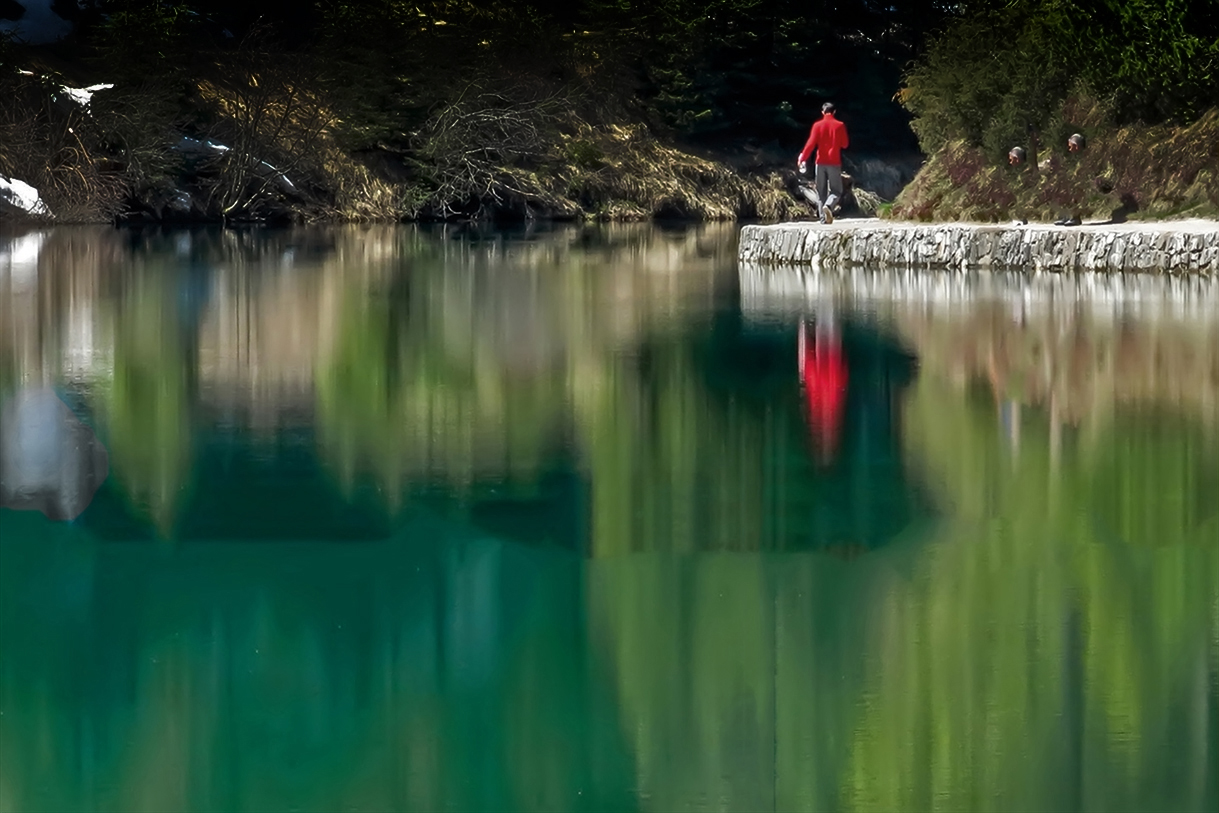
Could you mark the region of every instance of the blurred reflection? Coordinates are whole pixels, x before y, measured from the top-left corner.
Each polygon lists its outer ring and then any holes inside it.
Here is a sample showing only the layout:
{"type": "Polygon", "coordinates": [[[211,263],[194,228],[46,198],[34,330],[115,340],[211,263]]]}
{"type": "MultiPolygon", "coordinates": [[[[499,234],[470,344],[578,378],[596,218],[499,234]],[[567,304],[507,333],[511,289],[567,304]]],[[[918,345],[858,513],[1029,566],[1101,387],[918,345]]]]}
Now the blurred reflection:
{"type": "Polygon", "coordinates": [[[72,520],[81,514],[92,500],[99,485],[107,477],[108,461],[106,452],[94,435],[50,389],[26,389],[0,404],[0,507],[21,510],[37,510],[54,520],[72,520]]]}
{"type": "MultiPolygon", "coordinates": [[[[859,271],[806,274],[794,269],[742,268],[744,310],[758,321],[816,306],[851,309],[890,327],[920,357],[920,370],[938,390],[935,396],[914,395],[909,408],[930,397],[938,404],[927,413],[946,421],[952,406],[989,404],[993,414],[985,423],[1010,451],[1009,461],[1045,454],[1049,465],[1042,482],[1051,505],[1066,499],[1067,484],[1078,492],[1071,504],[1104,538],[1151,546],[1190,541],[1213,546],[1219,543],[1219,364],[1219,280],[1133,277],[1101,280],[1055,276],[931,274],[916,276],[859,271]]],[[[912,458],[934,470],[934,456],[919,447],[912,458]]],[[[929,426],[909,434],[917,444],[933,435],[929,426]]],[[[941,475],[932,472],[925,481],[935,483],[941,475]]],[[[988,495],[986,510],[996,501],[988,495]]]]}
{"type": "Polygon", "coordinates": [[[228,231],[53,230],[0,241],[0,393],[49,387],[109,445],[112,474],[74,525],[0,509],[0,810],[1068,809],[1213,810],[1219,800],[1219,289],[1206,281],[737,270],[732,230],[578,227],[507,232],[394,227],[228,231]]]}

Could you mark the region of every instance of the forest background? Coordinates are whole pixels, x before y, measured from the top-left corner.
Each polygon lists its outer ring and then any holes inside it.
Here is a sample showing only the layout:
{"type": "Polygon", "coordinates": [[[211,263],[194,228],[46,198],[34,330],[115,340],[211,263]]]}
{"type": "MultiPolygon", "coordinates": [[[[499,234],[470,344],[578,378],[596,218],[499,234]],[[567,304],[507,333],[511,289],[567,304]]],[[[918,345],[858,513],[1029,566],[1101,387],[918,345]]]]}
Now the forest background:
{"type": "MultiPolygon", "coordinates": [[[[846,164],[863,211],[924,220],[1048,217],[1068,207],[1094,215],[1174,216],[1219,214],[1219,4],[1211,0],[849,0],[586,0],[513,2],[445,0],[52,0],[49,9],[72,25],[66,37],[39,45],[21,41],[19,26],[0,38],[0,174],[31,184],[56,220],[547,218],[791,218],[808,214],[792,193],[794,160],[823,101],[834,100],[853,137],[846,164]],[[1078,156],[1064,150],[1070,132],[1084,132],[1090,145],[1078,156]],[[1020,143],[1032,159],[1020,168],[1006,165],[1007,150],[1020,143]],[[84,101],[64,91],[104,84],[84,101]]],[[[0,0],[0,18],[20,22],[35,4],[0,0]]]]}

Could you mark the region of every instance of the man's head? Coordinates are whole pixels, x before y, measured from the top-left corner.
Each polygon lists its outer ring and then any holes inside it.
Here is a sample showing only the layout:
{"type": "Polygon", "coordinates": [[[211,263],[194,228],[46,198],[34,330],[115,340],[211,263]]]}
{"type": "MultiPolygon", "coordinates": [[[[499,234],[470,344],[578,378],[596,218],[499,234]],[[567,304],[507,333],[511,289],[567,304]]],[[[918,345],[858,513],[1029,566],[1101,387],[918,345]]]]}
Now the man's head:
{"type": "Polygon", "coordinates": [[[1074,133],[1068,139],[1068,150],[1071,152],[1077,152],[1082,151],[1086,145],[1085,137],[1079,133],[1074,133]]]}
{"type": "Polygon", "coordinates": [[[827,102],[822,105],[821,109],[823,114],[832,114],[836,111],[836,107],[833,102],[827,102]]]}
{"type": "Polygon", "coordinates": [[[1011,149],[1008,154],[1009,164],[1014,166],[1023,163],[1025,159],[1025,149],[1019,146],[1016,146],[1011,149]]]}

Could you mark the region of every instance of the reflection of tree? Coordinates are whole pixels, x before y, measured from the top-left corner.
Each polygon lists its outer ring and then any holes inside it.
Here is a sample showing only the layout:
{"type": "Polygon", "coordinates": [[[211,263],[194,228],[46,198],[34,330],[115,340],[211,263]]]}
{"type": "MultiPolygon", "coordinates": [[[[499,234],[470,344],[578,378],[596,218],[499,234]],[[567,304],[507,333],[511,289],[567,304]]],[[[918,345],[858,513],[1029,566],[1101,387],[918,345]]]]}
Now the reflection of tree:
{"type": "Polygon", "coordinates": [[[579,425],[587,451],[593,503],[591,551],[595,556],[644,550],[691,552],[698,550],[757,550],[774,541],[779,531],[766,515],[762,492],[768,483],[764,466],[767,455],[781,442],[782,421],[712,396],[703,384],[702,373],[682,343],[667,341],[651,346],[638,364],[631,357],[608,357],[596,401],[585,401],[579,425]]]}
{"type": "Polygon", "coordinates": [[[128,289],[117,313],[112,380],[99,385],[98,402],[103,419],[104,439],[111,456],[115,476],[132,500],[150,517],[163,535],[169,533],[192,457],[189,378],[194,371],[172,298],[175,276],[166,268],[144,269],[128,289]]]}
{"type": "MultiPolygon", "coordinates": [[[[588,574],[590,619],[605,667],[616,677],[623,731],[633,744],[639,784],[650,809],[676,809],[716,797],[729,809],[983,810],[990,809],[1205,809],[1216,788],[1214,720],[1219,646],[1219,547],[1211,518],[1198,515],[1191,503],[1128,486],[1120,514],[1139,529],[1152,516],[1165,530],[1155,547],[1107,530],[1116,526],[1107,480],[1132,463],[1161,471],[1171,463],[1196,474],[1166,477],[1164,488],[1193,487],[1201,473],[1213,469],[1214,453],[1190,423],[1166,422],[1144,442],[1103,437],[1102,448],[1142,447],[1139,459],[1095,454],[1082,444],[1065,443],[1053,464],[1045,426],[1027,428],[1017,457],[1008,449],[994,412],[931,380],[920,384],[908,409],[907,438],[950,509],[929,545],[896,544],[849,563],[811,555],[647,555],[594,560],[588,574]],[[1183,445],[1197,449],[1194,459],[1173,456],[1183,445]]],[[[1149,428],[1141,423],[1119,430],[1133,436],[1149,428]]]]}
{"type": "Polygon", "coordinates": [[[597,313],[571,307],[599,277],[574,271],[539,287],[535,270],[509,266],[483,277],[477,265],[456,268],[421,261],[377,291],[350,290],[341,312],[333,350],[316,372],[320,446],[347,485],[368,474],[392,503],[438,485],[470,502],[473,516],[514,513],[513,525],[526,535],[558,522],[558,503],[580,514],[570,480],[581,479],[589,492],[591,529],[551,534],[598,556],[644,550],[758,550],[829,547],[848,552],[872,549],[901,532],[921,511],[899,457],[896,408],[909,377],[909,360],[873,331],[854,329],[847,341],[852,373],[842,460],[821,472],[812,468],[795,375],[795,333],[788,327],[751,333],[735,323],[714,326],[708,339],[706,322],[638,326],[628,353],[597,313]]]}
{"type": "MultiPolygon", "coordinates": [[[[390,275],[371,290],[352,285],[342,303],[333,351],[320,360],[315,374],[322,453],[346,484],[369,474],[392,502],[435,485],[459,493],[468,501],[535,498],[537,512],[563,500],[573,509],[570,483],[558,487],[549,481],[557,475],[572,480],[572,448],[584,448],[587,438],[571,439],[573,419],[602,396],[619,354],[654,329],[654,322],[672,320],[676,297],[711,290],[700,269],[715,258],[698,231],[663,236],[653,231],[594,229],[541,241],[516,243],[508,256],[498,240],[463,243],[459,259],[419,251],[410,267],[390,275]]],[[[455,248],[437,243],[445,256],[455,248]]]]}
{"type": "Polygon", "coordinates": [[[1120,415],[1084,443],[1078,454],[1082,470],[1078,476],[1078,491],[1091,509],[1098,539],[1118,539],[1137,545],[1168,546],[1191,541],[1197,543],[1219,540],[1219,505],[1214,496],[1219,493],[1219,456],[1194,419],[1164,410],[1144,414],[1136,418],[1120,415]]]}
{"type": "Polygon", "coordinates": [[[335,351],[316,376],[319,429],[325,451],[348,483],[360,469],[369,469],[394,502],[407,489],[441,482],[465,490],[481,478],[529,483],[540,472],[563,403],[561,378],[551,375],[512,377],[474,333],[474,324],[461,324],[439,308],[428,309],[427,290],[410,289],[402,280],[384,297],[353,294],[345,304],[335,351]],[[450,339],[453,334],[463,337],[460,344],[450,339]]]}
{"type": "Polygon", "coordinates": [[[645,810],[685,810],[714,798],[724,810],[779,810],[836,809],[838,779],[844,764],[844,743],[859,695],[859,673],[867,654],[864,636],[867,587],[889,572],[890,551],[850,564],[823,556],[716,553],[674,558],[663,552],[593,561],[588,578],[590,619],[604,666],[616,677],[621,729],[633,748],[638,786],[645,810]]]}
{"type": "MultiPolygon", "coordinates": [[[[1203,724],[1215,702],[1213,653],[1219,642],[1219,628],[1211,610],[1218,596],[1219,547],[1210,528],[1176,495],[1153,488],[1125,488],[1115,520],[1113,494],[1105,486],[1116,467],[1153,463],[1160,440],[1147,441],[1142,461],[1065,446],[1054,464],[1046,428],[1026,426],[1017,456],[1004,449],[993,414],[930,384],[921,388],[909,408],[912,442],[953,508],[943,534],[919,561],[915,578],[885,595],[875,634],[876,654],[843,788],[852,808],[867,809],[1205,808],[1206,793],[1213,793],[1215,737],[1203,724]],[[1161,549],[1131,547],[1117,528],[1141,528],[1152,515],[1160,522],[1161,549]]],[[[1200,441],[1188,424],[1163,429],[1164,452],[1200,441]]],[[[1174,465],[1189,471],[1197,461],[1177,459],[1174,465]]],[[[1170,477],[1163,489],[1192,485],[1170,477]]],[[[1099,444],[1126,445],[1116,437],[1103,437],[1099,444]]]]}

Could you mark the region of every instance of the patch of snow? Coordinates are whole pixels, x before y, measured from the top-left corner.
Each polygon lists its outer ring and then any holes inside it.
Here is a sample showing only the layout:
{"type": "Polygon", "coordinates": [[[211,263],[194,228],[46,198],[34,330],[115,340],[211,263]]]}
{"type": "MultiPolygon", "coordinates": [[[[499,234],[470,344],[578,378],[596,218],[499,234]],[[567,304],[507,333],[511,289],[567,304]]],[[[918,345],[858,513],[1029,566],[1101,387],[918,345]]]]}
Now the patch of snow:
{"type": "Polygon", "coordinates": [[[72,24],[54,12],[51,7],[53,0],[20,0],[17,4],[25,8],[25,13],[20,19],[0,21],[0,32],[12,34],[17,40],[32,45],[44,44],[57,41],[68,35],[72,30],[72,24]]]}
{"type": "Polygon", "coordinates": [[[205,141],[185,136],[184,135],[172,149],[181,152],[191,154],[201,154],[221,155],[230,150],[228,146],[219,143],[209,139],[205,141]]]}
{"type": "Polygon", "coordinates": [[[88,107],[93,94],[101,90],[109,89],[115,86],[110,83],[94,84],[84,88],[74,88],[64,87],[62,91],[66,94],[78,104],[83,107],[88,107]]]}
{"type": "Polygon", "coordinates": [[[0,173],[0,203],[6,203],[28,214],[48,216],[52,214],[50,210],[41,199],[37,189],[20,180],[9,178],[0,173]]]}
{"type": "Polygon", "coordinates": [[[263,177],[270,175],[272,179],[281,190],[285,192],[295,193],[297,189],[291,180],[282,172],[265,161],[259,161],[257,168],[263,177]]]}
{"type": "MultiPolygon", "coordinates": [[[[230,147],[210,139],[204,140],[183,136],[172,149],[187,154],[203,154],[218,156],[230,151],[230,147]]],[[[280,190],[289,193],[294,193],[298,191],[295,185],[282,171],[265,161],[251,159],[251,163],[254,169],[260,177],[270,178],[280,190]]]]}

